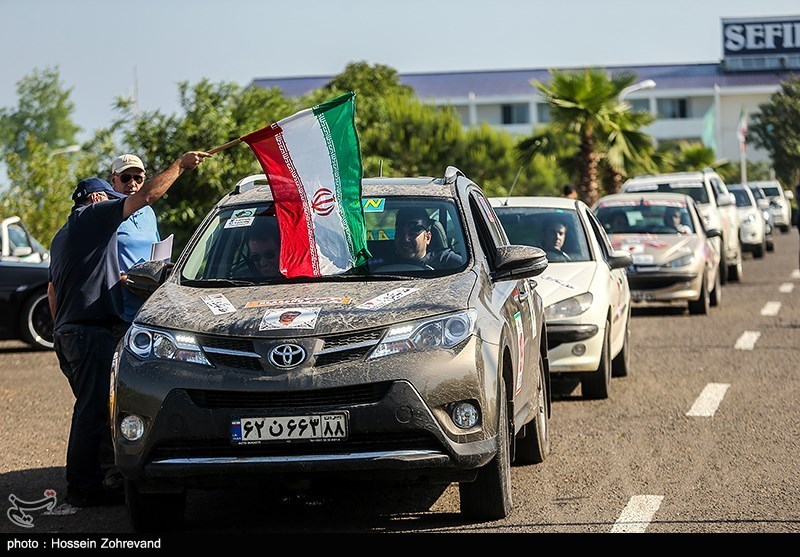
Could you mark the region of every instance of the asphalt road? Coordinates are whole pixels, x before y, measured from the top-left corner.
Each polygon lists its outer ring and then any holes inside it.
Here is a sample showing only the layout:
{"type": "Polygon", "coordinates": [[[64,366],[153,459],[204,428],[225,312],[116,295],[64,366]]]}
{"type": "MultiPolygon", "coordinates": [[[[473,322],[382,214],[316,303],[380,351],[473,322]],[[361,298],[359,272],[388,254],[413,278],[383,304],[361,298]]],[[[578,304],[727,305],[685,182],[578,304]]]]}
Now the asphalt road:
{"type": "MultiPolygon", "coordinates": [[[[184,531],[187,541],[212,532],[225,539],[249,533],[272,534],[380,532],[427,533],[524,533],[595,534],[612,532],[683,533],[800,533],[800,413],[796,407],[800,394],[800,277],[797,272],[800,241],[796,229],[776,237],[776,249],[760,261],[746,255],[743,281],[724,285],[721,303],[706,316],[691,316],[682,308],[636,309],[632,326],[632,371],[628,377],[613,379],[610,399],[599,401],[582,400],[579,386],[558,384],[552,419],[552,453],[542,465],[512,468],[515,510],[507,519],[490,523],[465,522],[459,515],[458,488],[388,487],[367,485],[332,485],[327,490],[275,492],[250,489],[190,493],[184,531]],[[703,393],[718,396],[704,408],[699,401],[703,393]]],[[[30,351],[20,342],[0,342],[0,502],[10,508],[9,496],[25,501],[40,500],[47,489],[55,490],[59,499],[65,492],[63,469],[72,397],[53,352],[30,351]]],[[[66,515],[32,510],[33,528],[24,529],[0,515],[0,531],[6,538],[28,534],[79,534],[131,533],[124,506],[84,509],[66,515]]]]}

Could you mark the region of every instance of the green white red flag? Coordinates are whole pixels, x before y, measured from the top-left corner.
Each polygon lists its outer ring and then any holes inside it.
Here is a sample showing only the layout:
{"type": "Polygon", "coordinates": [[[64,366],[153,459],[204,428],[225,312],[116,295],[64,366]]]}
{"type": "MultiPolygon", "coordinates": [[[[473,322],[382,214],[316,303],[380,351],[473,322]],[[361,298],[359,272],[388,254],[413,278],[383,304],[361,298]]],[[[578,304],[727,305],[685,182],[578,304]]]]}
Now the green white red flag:
{"type": "Polygon", "coordinates": [[[288,278],[302,276],[315,277],[342,273],[365,262],[370,256],[367,249],[364,217],[361,202],[361,182],[363,174],[360,147],[354,121],[354,93],[350,92],[312,108],[304,110],[241,138],[251,147],[267,176],[275,204],[276,214],[281,236],[280,271],[288,278]]]}

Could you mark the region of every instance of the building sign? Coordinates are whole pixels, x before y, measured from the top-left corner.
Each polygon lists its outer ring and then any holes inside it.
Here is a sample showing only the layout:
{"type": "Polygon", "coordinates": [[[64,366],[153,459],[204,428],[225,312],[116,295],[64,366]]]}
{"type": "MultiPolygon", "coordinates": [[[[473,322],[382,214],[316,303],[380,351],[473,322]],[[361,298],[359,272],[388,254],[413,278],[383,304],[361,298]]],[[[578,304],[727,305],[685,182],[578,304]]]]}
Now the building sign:
{"type": "Polygon", "coordinates": [[[796,54],[800,54],[800,16],[775,18],[722,19],[723,51],[725,57],[737,56],[762,56],[796,54]]]}

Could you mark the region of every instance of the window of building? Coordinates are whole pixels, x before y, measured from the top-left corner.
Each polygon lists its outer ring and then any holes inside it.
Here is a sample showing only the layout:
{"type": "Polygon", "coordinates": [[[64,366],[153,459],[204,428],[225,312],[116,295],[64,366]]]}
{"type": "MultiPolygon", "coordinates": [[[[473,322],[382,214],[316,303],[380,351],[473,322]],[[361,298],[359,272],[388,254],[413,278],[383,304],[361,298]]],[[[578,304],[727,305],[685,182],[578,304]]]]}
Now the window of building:
{"type": "Polygon", "coordinates": [[[631,99],[626,101],[630,104],[631,111],[636,112],[649,112],[650,108],[650,103],[649,99],[631,99]]]}
{"type": "Polygon", "coordinates": [[[526,124],[530,123],[529,105],[526,103],[517,103],[515,104],[506,104],[502,105],[502,124],[526,124]]]}
{"type": "Polygon", "coordinates": [[[687,119],[687,102],[685,98],[664,98],[657,100],[657,108],[658,114],[661,118],[670,119],[687,119]]]}
{"type": "Polygon", "coordinates": [[[537,123],[545,123],[549,122],[551,118],[550,113],[550,107],[548,103],[537,103],[537,123]]]}

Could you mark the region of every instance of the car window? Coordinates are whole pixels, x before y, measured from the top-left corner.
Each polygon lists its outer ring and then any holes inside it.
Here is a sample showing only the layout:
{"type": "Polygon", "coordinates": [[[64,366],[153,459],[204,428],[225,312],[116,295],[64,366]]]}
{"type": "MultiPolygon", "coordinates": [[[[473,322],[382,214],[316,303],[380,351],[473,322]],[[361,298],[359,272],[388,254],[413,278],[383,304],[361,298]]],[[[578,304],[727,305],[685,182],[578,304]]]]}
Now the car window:
{"type": "Polygon", "coordinates": [[[29,247],[33,248],[29,240],[28,234],[26,233],[25,229],[18,224],[12,224],[8,226],[8,235],[10,244],[10,248],[12,251],[17,248],[24,247],[29,247]]]}
{"type": "Polygon", "coordinates": [[[599,222],[595,216],[591,211],[587,211],[586,215],[591,228],[591,232],[595,237],[601,249],[601,255],[606,262],[611,255],[613,248],[602,225],[599,222]]]}
{"type": "Polygon", "coordinates": [[[679,201],[649,200],[644,198],[639,200],[602,202],[595,207],[594,213],[600,223],[608,234],[640,233],[660,234],[695,233],[695,226],[685,203],[679,201]],[[679,220],[674,220],[675,213],[679,216],[679,220]]]}
{"type": "Polygon", "coordinates": [[[567,255],[568,259],[555,258],[547,257],[551,262],[566,261],[574,262],[592,260],[592,255],[589,249],[586,233],[575,209],[561,209],[537,207],[517,207],[503,206],[494,208],[511,243],[538,247],[548,252],[550,247],[548,243],[548,231],[550,226],[554,224],[562,224],[564,228],[564,238],[561,250],[567,255]]]}
{"type": "Polygon", "coordinates": [[[781,193],[780,188],[771,186],[762,186],[762,189],[767,197],[777,197],[781,195],[781,193]]]}
{"type": "Polygon", "coordinates": [[[753,204],[750,197],[747,192],[743,189],[730,189],[729,191],[733,194],[736,200],[737,207],[751,207],[753,204]]]}
{"type": "MultiPolygon", "coordinates": [[[[353,274],[366,275],[408,273],[414,276],[440,276],[457,272],[464,268],[469,259],[462,221],[454,201],[448,198],[422,197],[386,197],[362,200],[366,226],[367,246],[372,256],[365,265],[353,270],[353,274]],[[404,220],[396,230],[397,219],[404,220]],[[412,259],[419,252],[421,259],[412,259]],[[402,237],[398,238],[397,230],[401,231],[402,237]]],[[[280,282],[285,280],[279,270],[281,240],[274,206],[270,201],[251,205],[223,208],[207,221],[198,239],[190,248],[181,270],[181,277],[188,280],[240,280],[254,282],[280,282]]],[[[325,244],[326,238],[318,235],[317,240],[320,253],[339,254],[334,250],[325,251],[332,243],[325,244]]]]}

